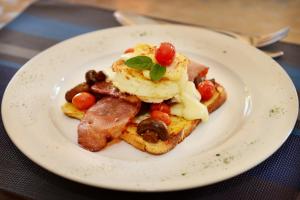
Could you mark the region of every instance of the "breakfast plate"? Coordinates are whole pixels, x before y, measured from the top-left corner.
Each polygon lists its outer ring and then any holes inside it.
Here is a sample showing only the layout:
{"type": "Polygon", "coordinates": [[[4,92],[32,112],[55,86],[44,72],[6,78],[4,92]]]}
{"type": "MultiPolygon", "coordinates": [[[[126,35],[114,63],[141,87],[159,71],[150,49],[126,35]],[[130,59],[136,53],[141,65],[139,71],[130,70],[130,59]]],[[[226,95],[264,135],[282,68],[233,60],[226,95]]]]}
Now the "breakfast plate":
{"type": "Polygon", "coordinates": [[[286,141],[294,126],[298,112],[298,98],[294,85],[284,70],[274,61],[255,48],[226,36],[203,29],[184,26],[168,25],[146,25],[144,26],[121,27],[97,31],[69,39],[46,50],[29,61],[18,71],[9,84],[5,92],[2,103],[2,114],[3,122],[9,136],[16,146],[29,158],[39,165],[56,174],[72,180],[93,186],[112,189],[131,191],[170,191],[198,187],[218,182],[240,174],[262,162],[275,152],[286,141]],[[226,89],[228,96],[227,100],[222,107],[210,115],[209,121],[198,126],[191,135],[173,150],[160,156],[151,155],[137,150],[124,142],[110,146],[99,152],[90,152],[80,147],[77,143],[77,131],[78,121],[66,117],[61,111],[61,106],[64,102],[64,95],[67,90],[83,80],[84,73],[90,69],[100,70],[111,66],[112,62],[118,59],[124,50],[138,43],[158,44],[164,41],[171,42],[179,51],[193,60],[210,67],[209,75],[219,81],[226,89]]]}

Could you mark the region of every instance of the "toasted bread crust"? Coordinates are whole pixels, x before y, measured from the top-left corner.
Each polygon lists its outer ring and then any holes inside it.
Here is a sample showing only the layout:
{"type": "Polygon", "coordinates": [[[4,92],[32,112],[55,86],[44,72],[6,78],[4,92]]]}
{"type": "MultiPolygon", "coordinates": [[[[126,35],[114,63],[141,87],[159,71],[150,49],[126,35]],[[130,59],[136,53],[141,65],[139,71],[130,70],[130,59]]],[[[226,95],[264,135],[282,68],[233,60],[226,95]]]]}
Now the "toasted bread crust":
{"type": "Polygon", "coordinates": [[[137,134],[136,129],[137,125],[135,124],[130,124],[121,136],[122,139],[136,148],[142,151],[157,155],[163,154],[169,151],[175,147],[182,137],[182,133],[180,132],[171,135],[169,139],[166,141],[159,140],[157,143],[151,143],[144,140],[141,136],[137,134]]]}
{"type": "MultiPolygon", "coordinates": [[[[177,144],[181,142],[187,137],[188,137],[201,121],[202,120],[187,120],[181,117],[171,116],[171,125],[168,126],[170,137],[168,140],[164,141],[159,140],[159,143],[151,143],[144,140],[141,136],[137,134],[136,130],[137,124],[133,123],[130,123],[120,137],[126,142],[136,148],[142,151],[150,153],[150,154],[159,155],[166,153],[173,149],[177,144]]],[[[219,108],[226,101],[227,95],[224,87],[217,83],[215,83],[216,88],[216,92],[210,101],[202,102],[207,106],[209,113],[211,113],[219,108]]],[[[71,103],[67,103],[62,106],[62,110],[67,116],[81,120],[84,115],[84,112],[77,110],[71,103]]],[[[109,145],[119,142],[118,140],[114,140],[109,143],[109,145]]]]}
{"type": "MultiPolygon", "coordinates": [[[[160,155],[168,152],[173,149],[176,145],[184,140],[188,136],[189,136],[201,121],[202,120],[186,120],[180,117],[172,116],[171,119],[172,123],[169,127],[170,138],[165,141],[158,140],[160,141],[156,143],[151,143],[144,140],[141,136],[137,134],[136,130],[137,124],[130,124],[121,136],[122,139],[136,148],[142,151],[147,152],[154,155],[160,155]]],[[[226,101],[227,95],[224,87],[217,83],[215,83],[216,88],[216,92],[213,98],[206,102],[202,102],[207,106],[209,113],[214,111],[220,107],[226,101]]]]}
{"type": "Polygon", "coordinates": [[[211,113],[216,110],[225,102],[227,98],[227,94],[224,88],[224,87],[217,83],[215,83],[217,94],[219,95],[214,101],[210,102],[211,101],[205,102],[204,103],[207,107],[208,108],[208,112],[211,113]]]}

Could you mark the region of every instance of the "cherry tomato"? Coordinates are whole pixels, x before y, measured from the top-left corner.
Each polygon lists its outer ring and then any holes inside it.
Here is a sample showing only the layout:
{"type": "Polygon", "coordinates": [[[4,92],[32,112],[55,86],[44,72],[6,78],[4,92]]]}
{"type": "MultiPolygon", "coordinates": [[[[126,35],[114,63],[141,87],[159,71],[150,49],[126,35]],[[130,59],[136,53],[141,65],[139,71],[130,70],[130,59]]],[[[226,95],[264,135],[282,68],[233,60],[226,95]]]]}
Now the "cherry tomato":
{"type": "Polygon", "coordinates": [[[129,48],[124,51],[125,55],[126,53],[130,53],[134,52],[134,49],[133,48],[129,48]]]}
{"type": "Polygon", "coordinates": [[[170,114],[170,106],[165,103],[154,103],[156,104],[151,104],[151,111],[157,110],[165,113],[170,114]]]}
{"type": "Polygon", "coordinates": [[[202,101],[206,101],[210,99],[213,95],[215,91],[215,87],[213,82],[208,80],[206,80],[204,81],[199,83],[197,87],[198,90],[201,95],[201,99],[202,101]]]}
{"type": "Polygon", "coordinates": [[[167,66],[169,65],[173,62],[175,55],[175,47],[170,43],[165,42],[160,44],[159,48],[156,49],[155,57],[158,63],[163,66],[167,66]]]}
{"type": "Polygon", "coordinates": [[[94,104],[95,104],[96,100],[96,98],[91,94],[87,92],[81,92],[77,94],[72,98],[72,104],[77,108],[80,110],[84,110],[89,108],[90,107],[94,104]]]}
{"type": "Polygon", "coordinates": [[[201,77],[205,77],[207,74],[209,69],[210,68],[206,67],[201,71],[199,73],[200,78],[201,77]]]}
{"type": "Polygon", "coordinates": [[[155,110],[150,113],[152,118],[158,120],[162,121],[163,122],[167,125],[170,125],[171,124],[171,120],[169,114],[163,112],[161,111],[155,110]]]}

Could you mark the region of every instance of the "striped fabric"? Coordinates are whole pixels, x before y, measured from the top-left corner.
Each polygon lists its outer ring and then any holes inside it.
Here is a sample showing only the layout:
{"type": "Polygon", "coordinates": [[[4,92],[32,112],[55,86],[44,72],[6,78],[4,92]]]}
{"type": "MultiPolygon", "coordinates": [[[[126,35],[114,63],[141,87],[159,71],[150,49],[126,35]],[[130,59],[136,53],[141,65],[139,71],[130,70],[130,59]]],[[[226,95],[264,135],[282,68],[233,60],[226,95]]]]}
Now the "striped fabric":
{"type": "MultiPolygon", "coordinates": [[[[113,191],[85,186],[57,176],[39,167],[24,156],[10,141],[0,120],[0,190],[9,191],[29,199],[70,199],[74,200],[81,199],[112,199],[116,198],[129,199],[240,199],[297,199],[300,183],[300,124],[298,115],[298,120],[292,134],[281,148],[262,164],[243,174],[223,182],[205,187],[182,191],[166,193],[132,193],[113,191]]],[[[114,19],[111,11],[96,9],[95,8],[70,5],[44,5],[36,3],[10,24],[0,31],[0,99],[2,99],[3,93],[10,79],[19,68],[34,55],[50,46],[68,38],[84,33],[99,29],[120,26],[114,19]]],[[[285,69],[292,79],[300,95],[300,46],[284,43],[279,43],[272,48],[279,48],[285,51],[286,55],[276,61],[285,69]]]]}

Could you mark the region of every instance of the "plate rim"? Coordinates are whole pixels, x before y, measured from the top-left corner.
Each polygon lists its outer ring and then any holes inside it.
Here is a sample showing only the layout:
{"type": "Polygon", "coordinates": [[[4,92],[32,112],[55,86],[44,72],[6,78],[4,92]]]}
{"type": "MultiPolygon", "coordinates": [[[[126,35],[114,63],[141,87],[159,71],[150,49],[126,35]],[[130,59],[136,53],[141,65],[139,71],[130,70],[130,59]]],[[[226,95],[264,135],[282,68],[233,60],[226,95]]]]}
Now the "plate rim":
{"type": "MultiPolygon", "coordinates": [[[[100,32],[119,29],[127,29],[130,27],[112,27],[114,28],[103,29],[76,36],[60,42],[46,49],[35,56],[27,62],[15,73],[13,77],[9,82],[4,92],[1,105],[1,112],[3,124],[7,134],[14,144],[22,153],[36,164],[49,171],[59,176],[81,183],[88,185],[116,190],[128,191],[143,192],[175,191],[194,188],[198,187],[198,185],[188,185],[185,187],[164,189],[160,190],[159,189],[151,190],[142,190],[139,188],[134,189],[134,188],[115,187],[99,183],[98,185],[93,184],[75,177],[67,176],[69,175],[62,174],[44,165],[37,159],[31,156],[29,152],[20,145],[11,134],[12,130],[8,131],[7,123],[5,119],[4,107],[7,103],[7,95],[8,91],[11,87],[17,75],[29,68],[31,60],[32,60],[44,53],[51,48],[54,48],[62,43],[67,41],[74,40],[84,35],[92,34],[96,32],[100,32]]],[[[205,185],[208,185],[216,183],[220,181],[228,179],[238,175],[258,165],[264,161],[279,149],[282,145],[288,138],[293,129],[297,119],[297,116],[296,116],[293,123],[294,125],[290,127],[289,134],[287,134],[284,140],[278,145],[276,149],[270,150],[267,157],[262,159],[250,166],[241,170],[238,173],[234,172],[230,175],[222,179],[217,181],[211,182],[205,185]]],[[[164,27],[169,26],[178,27],[182,27],[196,29],[189,26],[177,25],[139,25],[138,27],[144,28],[153,26],[158,27],[164,27]]],[[[282,69],[285,74],[292,84],[295,93],[297,98],[295,99],[299,105],[299,98],[296,91],[295,87],[287,73],[282,69]]],[[[205,31],[212,32],[208,30],[201,28],[196,28],[201,29],[205,31]]],[[[299,111],[299,107],[297,107],[296,113],[300,112],[299,111]]],[[[278,65],[274,60],[272,61],[278,65]]],[[[219,34],[214,32],[216,34],[221,35],[219,34]]],[[[254,47],[250,47],[254,49],[254,47]]]]}

